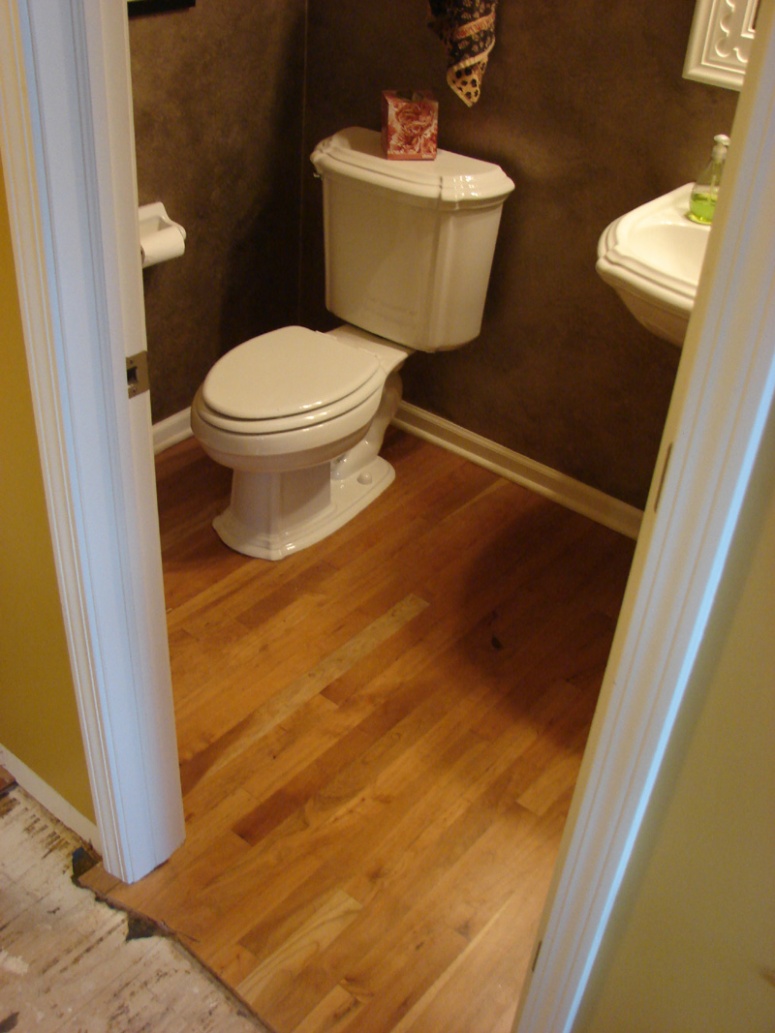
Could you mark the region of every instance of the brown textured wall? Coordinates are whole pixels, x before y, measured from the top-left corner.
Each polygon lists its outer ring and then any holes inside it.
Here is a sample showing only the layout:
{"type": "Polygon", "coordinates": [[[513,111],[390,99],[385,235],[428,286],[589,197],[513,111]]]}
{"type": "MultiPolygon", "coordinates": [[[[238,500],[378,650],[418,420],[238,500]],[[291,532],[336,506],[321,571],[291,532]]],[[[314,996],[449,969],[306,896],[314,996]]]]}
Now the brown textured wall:
{"type": "Polygon", "coordinates": [[[209,368],[225,351],[249,337],[297,321],[300,218],[300,146],[303,106],[304,36],[304,0],[232,0],[228,3],[201,0],[191,9],[129,19],[140,204],[163,200],[171,217],[188,231],[185,256],[143,271],[154,422],[185,409],[209,368]]]}
{"type": "Polygon", "coordinates": [[[693,10],[692,0],[542,2],[500,0],[496,44],[478,105],[469,111],[445,85],[442,45],[426,26],[426,0],[272,0],[259,5],[237,0],[227,5],[201,0],[188,12],[135,20],[131,27],[141,201],[162,198],[190,233],[186,257],[145,272],[155,420],[185,407],[213,359],[244,337],[298,319],[323,330],[334,323],[323,307],[320,189],[307,159],[315,141],[348,124],[379,128],[379,91],[389,87],[431,87],[440,98],[440,145],[500,163],[517,184],[505,208],[482,336],[459,352],[412,357],[403,370],[406,399],[637,506],[644,503],[680,352],[641,329],[594,272],[597,238],[613,217],[693,177],[706,160],[713,133],[730,130],[737,94],[683,80],[682,67],[693,10]],[[301,277],[297,274],[300,190],[303,203],[301,277]]]}
{"type": "MultiPolygon", "coordinates": [[[[594,270],[598,237],[612,218],[692,178],[707,159],[714,132],[730,130],[737,94],[684,81],[681,72],[694,5],[688,0],[625,0],[528,3],[524,0],[502,0],[498,7],[497,38],[478,105],[469,110],[445,85],[442,45],[426,27],[423,0],[310,1],[309,58],[306,147],[345,123],[379,128],[378,96],[384,87],[431,87],[440,99],[440,146],[498,162],[517,184],[504,212],[482,333],[478,341],[454,353],[413,356],[403,369],[405,399],[637,506],[644,504],[678,360],[678,350],[641,329],[594,270]]],[[[323,289],[319,277],[318,193],[307,175],[305,278],[313,286],[303,296],[316,301],[323,289]]],[[[307,311],[309,321],[324,320],[318,307],[307,311]]]]}

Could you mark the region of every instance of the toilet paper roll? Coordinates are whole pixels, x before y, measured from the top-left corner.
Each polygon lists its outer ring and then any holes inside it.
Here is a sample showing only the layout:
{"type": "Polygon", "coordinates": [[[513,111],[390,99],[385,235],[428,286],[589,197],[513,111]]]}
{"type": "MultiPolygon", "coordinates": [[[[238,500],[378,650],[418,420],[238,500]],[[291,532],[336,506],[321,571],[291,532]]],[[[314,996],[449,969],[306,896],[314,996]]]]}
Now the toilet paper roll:
{"type": "Polygon", "coordinates": [[[183,255],[185,248],[185,238],[180,228],[175,225],[159,229],[146,235],[141,235],[140,239],[142,262],[143,268],[183,255]]]}

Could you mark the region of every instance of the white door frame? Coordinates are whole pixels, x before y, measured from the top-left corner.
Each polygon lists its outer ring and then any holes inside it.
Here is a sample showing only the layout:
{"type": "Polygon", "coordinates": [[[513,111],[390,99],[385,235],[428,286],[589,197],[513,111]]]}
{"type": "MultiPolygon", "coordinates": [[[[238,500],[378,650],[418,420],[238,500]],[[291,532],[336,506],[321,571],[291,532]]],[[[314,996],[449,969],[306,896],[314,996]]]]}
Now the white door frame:
{"type": "Polygon", "coordinates": [[[515,1023],[515,1033],[567,1033],[571,1031],[653,787],[703,634],[775,390],[775,63],[775,3],[760,6],[756,42],[736,114],[723,194],[715,217],[700,289],[690,324],[634,561],[561,849],[534,952],[534,971],[529,975],[515,1023]]]}
{"type": "MultiPolygon", "coordinates": [[[[145,347],[135,219],[136,202],[125,8],[122,0],[0,0],[0,67],[2,142],[27,347],[60,587],[99,826],[108,870],[131,882],[170,854],[183,835],[157,545],[148,517],[150,444],[147,409],[139,420],[125,400],[124,353],[145,347]],[[136,443],[147,432],[148,449],[136,443]]],[[[711,240],[707,268],[685,351],[658,465],[663,470],[669,445],[673,448],[657,514],[652,491],[634,566],[542,931],[543,948],[517,1020],[520,1033],[569,1030],[621,880],[708,615],[773,390],[773,284],[775,233],[766,180],[775,158],[771,104],[775,95],[772,19],[763,10],[752,65],[760,48],[768,55],[744,89],[735,129],[728,184],[711,240]]]]}
{"type": "Polygon", "coordinates": [[[1,143],[29,371],[58,579],[101,849],[107,870],[131,883],[161,863],[183,841],[184,827],[173,714],[155,494],[149,398],[145,394],[128,401],[125,358],[146,348],[138,227],[126,5],[120,0],[0,0],[0,91],[1,143]]]}

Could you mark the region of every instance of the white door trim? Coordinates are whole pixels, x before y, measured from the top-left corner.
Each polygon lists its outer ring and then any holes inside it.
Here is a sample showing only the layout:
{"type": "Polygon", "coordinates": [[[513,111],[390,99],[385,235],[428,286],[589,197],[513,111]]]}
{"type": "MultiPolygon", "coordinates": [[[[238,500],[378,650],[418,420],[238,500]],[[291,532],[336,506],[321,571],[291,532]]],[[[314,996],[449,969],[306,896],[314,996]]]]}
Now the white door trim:
{"type": "Polygon", "coordinates": [[[149,401],[146,395],[128,402],[124,356],[146,348],[139,250],[126,6],[115,0],[0,0],[0,72],[3,160],[25,338],[54,553],[101,848],[106,868],[127,882],[136,880],[166,859],[183,838],[184,829],[173,716],[154,487],[149,401]]]}
{"type": "Polygon", "coordinates": [[[763,5],[757,29],[757,40],[735,120],[730,157],[695,311],[692,318],[657,466],[667,474],[655,477],[596,714],[537,943],[541,946],[514,1025],[516,1033],[567,1033],[571,1031],[654,784],[712,604],[775,389],[775,207],[772,203],[775,161],[775,27],[773,5],[763,5]]]}

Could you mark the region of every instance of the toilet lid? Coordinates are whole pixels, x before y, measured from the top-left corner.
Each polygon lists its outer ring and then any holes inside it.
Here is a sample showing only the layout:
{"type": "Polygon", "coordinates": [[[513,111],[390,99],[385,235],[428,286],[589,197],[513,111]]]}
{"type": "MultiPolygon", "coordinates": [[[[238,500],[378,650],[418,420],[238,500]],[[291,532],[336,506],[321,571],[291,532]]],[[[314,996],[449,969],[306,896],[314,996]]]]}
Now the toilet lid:
{"type": "Polygon", "coordinates": [[[212,367],[203,384],[203,400],[210,409],[231,419],[257,421],[297,416],[325,409],[355,393],[375,377],[379,370],[379,360],[369,352],[346,344],[329,335],[298,326],[289,326],[254,338],[229,351],[212,367]]]}

